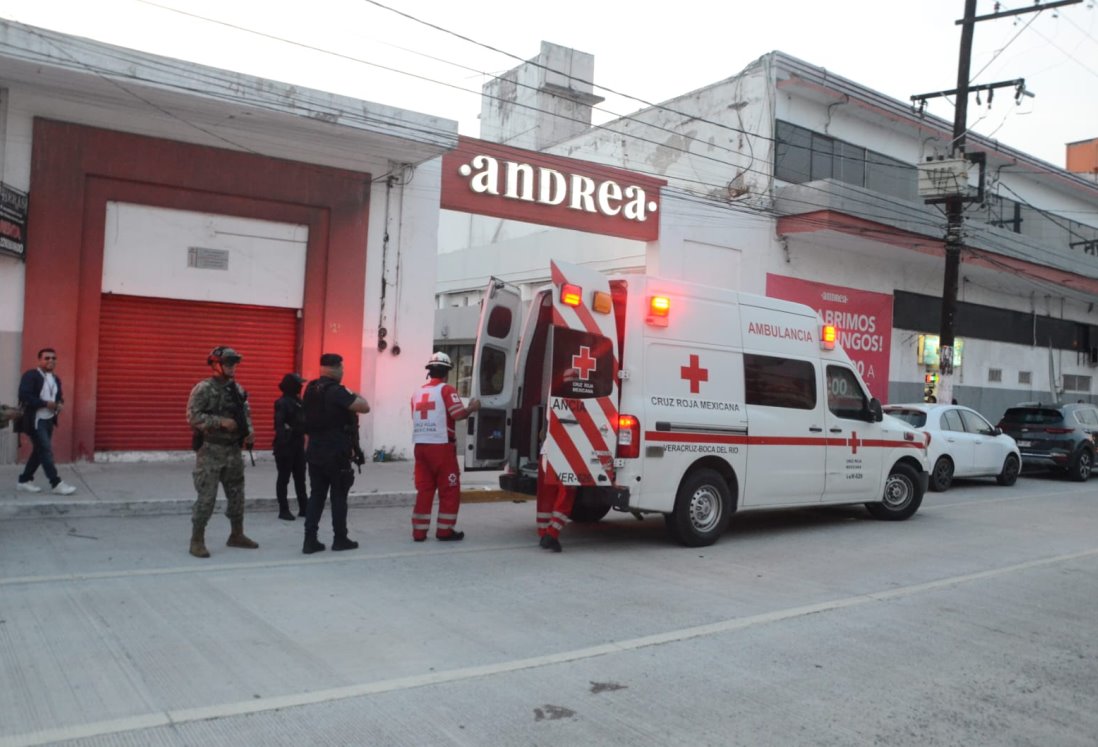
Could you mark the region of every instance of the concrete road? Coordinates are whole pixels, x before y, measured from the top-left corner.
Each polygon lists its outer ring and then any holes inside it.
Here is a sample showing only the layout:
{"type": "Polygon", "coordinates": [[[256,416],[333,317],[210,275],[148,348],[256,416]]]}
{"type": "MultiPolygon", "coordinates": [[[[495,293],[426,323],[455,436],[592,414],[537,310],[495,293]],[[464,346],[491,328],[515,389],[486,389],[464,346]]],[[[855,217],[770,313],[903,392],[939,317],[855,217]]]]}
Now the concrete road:
{"type": "Polygon", "coordinates": [[[260,550],[226,549],[227,521],[218,516],[209,533],[212,558],[203,562],[187,555],[188,519],[180,516],[97,519],[25,519],[0,523],[0,745],[55,743],[90,745],[941,745],[1095,745],[1098,735],[1098,482],[1081,485],[1047,477],[1027,477],[1011,488],[970,481],[929,499],[908,523],[878,523],[858,507],[743,514],[718,545],[698,550],[669,545],[660,521],[615,514],[597,525],[568,527],[560,556],[536,548],[532,503],[473,504],[462,508],[463,544],[410,543],[409,508],[352,509],[351,525],[363,548],[347,553],[300,554],[302,525],[257,515],[247,525],[260,550]]]}

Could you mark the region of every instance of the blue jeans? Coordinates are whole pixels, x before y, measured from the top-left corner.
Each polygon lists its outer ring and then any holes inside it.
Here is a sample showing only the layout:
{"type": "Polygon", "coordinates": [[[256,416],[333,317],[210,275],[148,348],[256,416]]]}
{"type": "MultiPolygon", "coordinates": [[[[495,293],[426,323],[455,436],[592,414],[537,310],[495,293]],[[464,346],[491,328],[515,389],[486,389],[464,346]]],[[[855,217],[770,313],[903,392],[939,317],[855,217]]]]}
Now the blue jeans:
{"type": "Polygon", "coordinates": [[[55,418],[39,420],[34,431],[29,434],[32,444],[32,453],[26,464],[23,472],[19,478],[19,482],[29,482],[33,480],[36,470],[41,466],[51,485],[56,486],[61,481],[54,463],[52,447],[52,434],[55,424],[55,418]]]}

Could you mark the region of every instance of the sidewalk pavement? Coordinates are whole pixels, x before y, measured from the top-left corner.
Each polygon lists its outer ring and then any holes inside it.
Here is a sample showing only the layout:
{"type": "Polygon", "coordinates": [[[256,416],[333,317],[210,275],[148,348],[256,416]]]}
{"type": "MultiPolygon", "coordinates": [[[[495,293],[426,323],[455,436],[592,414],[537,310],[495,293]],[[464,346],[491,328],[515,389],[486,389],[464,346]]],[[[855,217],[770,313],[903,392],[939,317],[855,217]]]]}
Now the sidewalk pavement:
{"type": "MultiPolygon", "coordinates": [[[[0,519],[60,516],[83,517],[189,514],[195,497],[192,475],[193,457],[183,461],[109,462],[103,463],[79,462],[58,466],[61,479],[77,488],[76,493],[66,496],[52,494],[40,469],[34,483],[44,490],[40,493],[17,492],[16,484],[23,465],[0,465],[0,519]]],[[[356,478],[349,496],[349,506],[412,506],[415,497],[412,461],[366,463],[356,478]]],[[[266,455],[252,467],[245,454],[245,490],[247,511],[277,511],[275,492],[276,468],[273,459],[266,455]]],[[[499,471],[462,473],[462,503],[519,499],[523,497],[499,490],[499,471]]],[[[296,498],[291,480],[288,499],[296,514],[296,498]]],[[[219,488],[217,514],[225,509],[223,492],[219,488]]]]}

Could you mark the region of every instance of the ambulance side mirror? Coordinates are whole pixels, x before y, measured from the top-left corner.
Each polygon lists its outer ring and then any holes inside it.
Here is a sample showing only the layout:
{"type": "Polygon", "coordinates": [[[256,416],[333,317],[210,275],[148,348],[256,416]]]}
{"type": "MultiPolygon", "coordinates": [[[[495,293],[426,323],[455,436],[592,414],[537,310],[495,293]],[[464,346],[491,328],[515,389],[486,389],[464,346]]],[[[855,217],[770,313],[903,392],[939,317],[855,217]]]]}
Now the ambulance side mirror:
{"type": "Polygon", "coordinates": [[[883,419],[883,410],[880,401],[876,398],[872,398],[868,405],[869,422],[881,422],[883,419]]]}

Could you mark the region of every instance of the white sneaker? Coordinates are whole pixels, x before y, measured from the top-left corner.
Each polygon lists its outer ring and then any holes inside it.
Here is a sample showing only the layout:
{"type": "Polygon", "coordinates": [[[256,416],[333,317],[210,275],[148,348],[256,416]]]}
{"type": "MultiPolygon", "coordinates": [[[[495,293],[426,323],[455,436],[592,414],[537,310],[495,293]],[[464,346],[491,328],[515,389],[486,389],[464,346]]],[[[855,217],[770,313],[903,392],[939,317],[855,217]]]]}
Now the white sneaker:
{"type": "Polygon", "coordinates": [[[62,495],[70,495],[76,492],[76,488],[62,481],[53,487],[51,491],[52,493],[62,495]]]}
{"type": "Polygon", "coordinates": [[[27,482],[17,482],[17,491],[32,493],[38,493],[42,492],[42,488],[29,481],[27,482]]]}

